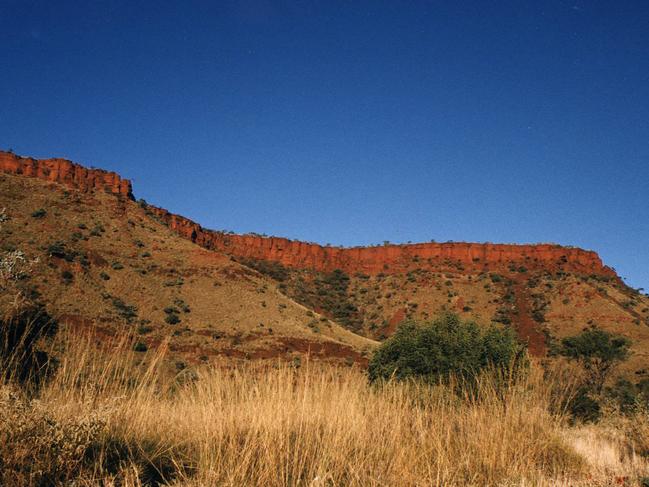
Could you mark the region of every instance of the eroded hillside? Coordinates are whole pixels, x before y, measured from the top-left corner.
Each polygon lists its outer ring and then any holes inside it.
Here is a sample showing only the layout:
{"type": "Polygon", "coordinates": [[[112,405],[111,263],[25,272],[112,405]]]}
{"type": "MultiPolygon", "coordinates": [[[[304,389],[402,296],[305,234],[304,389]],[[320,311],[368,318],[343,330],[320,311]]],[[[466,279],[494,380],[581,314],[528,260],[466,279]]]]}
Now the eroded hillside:
{"type": "Polygon", "coordinates": [[[138,327],[152,344],[171,333],[175,349],[202,356],[205,349],[221,356],[258,357],[309,349],[326,355],[361,360],[373,343],[392,334],[400,322],[409,318],[425,320],[447,310],[484,324],[495,321],[515,328],[535,356],[551,354],[558,340],[594,325],[633,339],[633,355],[624,368],[640,378],[646,377],[649,360],[649,297],[625,285],[612,268],[605,266],[595,252],[552,244],[522,245],[455,243],[432,243],[351,248],[339,248],[252,234],[242,235],[204,229],[198,223],[143,202],[134,203],[130,183],[113,173],[89,169],[61,159],[38,161],[0,152],[0,168],[4,173],[1,206],[7,206],[13,214],[4,246],[9,249],[22,244],[46,263],[42,285],[35,286],[69,321],[111,327],[119,319],[138,327]],[[51,246],[59,242],[76,254],[71,258],[64,251],[52,253],[51,246]],[[48,212],[40,218],[30,215],[41,206],[48,212]],[[165,320],[181,320],[171,332],[165,320]],[[137,307],[136,316],[127,316],[131,305],[137,307]],[[74,277],[62,280],[61,274],[67,271],[74,277]],[[63,193],[61,184],[72,189],[63,193]]]}
{"type": "MultiPolygon", "coordinates": [[[[0,174],[0,209],[5,208],[7,219],[0,230],[2,252],[21,250],[28,260],[36,260],[30,271],[14,284],[23,294],[46,304],[51,314],[67,327],[91,329],[103,336],[113,336],[127,330],[139,335],[138,341],[150,347],[168,339],[172,355],[179,363],[190,361],[213,362],[229,358],[266,358],[278,356],[289,359],[309,352],[315,357],[350,362],[363,362],[374,342],[358,336],[295,302],[279,291],[274,281],[218,252],[207,250],[179,237],[127,196],[104,191],[100,188],[66,188],[60,184],[11,174],[0,174]]],[[[0,306],[6,309],[16,296],[6,287],[0,297],[0,306]]]]}

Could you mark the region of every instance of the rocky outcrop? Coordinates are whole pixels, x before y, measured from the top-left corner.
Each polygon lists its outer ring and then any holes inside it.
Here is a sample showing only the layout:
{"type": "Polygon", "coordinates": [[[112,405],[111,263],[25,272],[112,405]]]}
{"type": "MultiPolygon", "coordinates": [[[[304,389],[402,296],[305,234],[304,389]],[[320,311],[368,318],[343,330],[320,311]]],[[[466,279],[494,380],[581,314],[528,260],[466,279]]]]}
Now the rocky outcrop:
{"type": "Polygon", "coordinates": [[[65,159],[45,159],[39,160],[31,158],[24,158],[9,152],[0,151],[0,172],[36,178],[58,183],[86,192],[92,190],[102,190],[133,199],[131,181],[121,178],[118,174],[98,169],[89,169],[65,159]]]}
{"type": "Polygon", "coordinates": [[[177,233],[208,249],[217,250],[236,257],[276,261],[288,267],[324,271],[340,269],[348,273],[385,274],[400,273],[418,269],[449,270],[460,270],[474,272],[506,270],[513,266],[552,271],[561,271],[617,278],[614,270],[604,265],[596,252],[553,244],[536,244],[526,245],[479,243],[428,243],[346,248],[330,247],[282,238],[232,234],[207,230],[191,220],[159,208],[149,206],[150,211],[177,233]]]}
{"type": "MultiPolygon", "coordinates": [[[[495,272],[509,269],[513,266],[522,267],[532,270],[562,271],[590,275],[618,278],[614,270],[603,265],[597,253],[577,248],[548,244],[525,245],[480,243],[428,243],[345,248],[325,246],[283,238],[233,234],[208,230],[193,221],[160,208],[148,206],[148,210],[178,234],[206,248],[219,251],[240,259],[254,259],[275,261],[292,268],[325,271],[340,269],[348,273],[362,273],[372,275],[381,273],[390,274],[422,269],[428,269],[438,271],[495,272]]],[[[40,160],[20,157],[8,152],[0,152],[0,172],[32,177],[63,184],[83,191],[102,190],[133,199],[131,183],[115,173],[97,169],[89,169],[64,159],[50,159],[40,160]]]]}

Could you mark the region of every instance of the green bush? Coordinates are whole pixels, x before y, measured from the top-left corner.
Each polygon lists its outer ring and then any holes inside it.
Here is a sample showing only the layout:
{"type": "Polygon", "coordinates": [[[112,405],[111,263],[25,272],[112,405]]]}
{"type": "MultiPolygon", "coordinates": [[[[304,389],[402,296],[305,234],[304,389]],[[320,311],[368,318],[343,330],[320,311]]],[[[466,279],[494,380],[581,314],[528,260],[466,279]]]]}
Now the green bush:
{"type": "Polygon", "coordinates": [[[64,284],[70,284],[74,281],[74,276],[70,271],[66,270],[65,270],[61,272],[61,277],[64,284]]]}
{"type": "Polygon", "coordinates": [[[47,212],[45,209],[41,208],[35,211],[30,215],[34,218],[40,219],[46,216],[47,212]]]}
{"type": "Polygon", "coordinates": [[[65,258],[68,254],[66,248],[65,243],[61,242],[62,241],[58,241],[51,244],[47,247],[47,252],[49,256],[60,258],[65,258]]]}
{"type": "Polygon", "coordinates": [[[610,373],[619,362],[626,360],[629,354],[630,340],[625,337],[615,335],[595,327],[585,329],[580,334],[562,339],[559,354],[579,362],[587,373],[590,386],[598,393],[602,392],[603,385],[610,373]]]}
{"type": "Polygon", "coordinates": [[[178,315],[174,313],[170,313],[165,316],[165,322],[171,325],[174,325],[180,323],[180,319],[178,315]]]}
{"type": "Polygon", "coordinates": [[[433,382],[445,379],[452,375],[470,379],[487,367],[504,368],[526,364],[526,351],[524,346],[519,342],[512,329],[493,325],[484,329],[471,321],[463,321],[455,314],[445,314],[432,322],[421,325],[411,322],[403,323],[393,336],[380,345],[370,360],[368,372],[370,381],[394,378],[400,380],[411,378],[418,378],[433,382]]]}
{"type": "Polygon", "coordinates": [[[129,305],[119,298],[112,298],[112,303],[115,308],[120,316],[130,323],[137,317],[137,307],[134,305],[129,305]]]}
{"type": "Polygon", "coordinates": [[[588,387],[580,387],[574,396],[568,402],[568,409],[573,419],[577,419],[584,422],[597,422],[601,416],[601,408],[599,402],[593,398],[588,387]]]}
{"type": "Polygon", "coordinates": [[[638,391],[638,387],[626,379],[619,378],[613,386],[607,389],[607,395],[611,398],[622,413],[629,414],[635,412],[638,407],[641,403],[641,397],[638,391]]]}

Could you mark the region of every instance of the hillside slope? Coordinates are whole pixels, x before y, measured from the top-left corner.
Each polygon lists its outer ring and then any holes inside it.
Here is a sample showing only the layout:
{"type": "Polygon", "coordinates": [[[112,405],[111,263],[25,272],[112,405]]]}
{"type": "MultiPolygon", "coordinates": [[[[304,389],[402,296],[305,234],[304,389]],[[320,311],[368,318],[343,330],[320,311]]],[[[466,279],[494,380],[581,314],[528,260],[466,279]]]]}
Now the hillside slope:
{"type": "MultiPolygon", "coordinates": [[[[206,250],[176,235],[128,197],[131,191],[104,191],[102,187],[83,188],[73,181],[65,189],[61,180],[54,181],[0,173],[0,209],[5,208],[8,219],[0,228],[0,252],[20,250],[30,259],[39,259],[30,273],[14,284],[25,294],[46,303],[49,312],[65,326],[92,329],[103,335],[115,335],[127,330],[137,333],[141,342],[151,346],[169,338],[171,353],[181,361],[216,361],[229,358],[266,358],[278,356],[289,358],[309,351],[313,356],[326,359],[363,362],[374,342],[358,336],[327,319],[316,314],[282,294],[272,280],[218,252],[206,250]]],[[[10,306],[15,296],[7,287],[0,295],[0,311],[10,306]]]]}
{"type": "MultiPolygon", "coordinates": [[[[188,219],[141,201],[135,204],[130,182],[105,171],[91,170],[62,159],[38,161],[0,152],[0,172],[5,172],[2,204],[19,216],[8,228],[23,229],[13,233],[9,246],[27,242],[36,254],[55,238],[87,249],[90,268],[77,267],[78,280],[89,279],[95,291],[84,291],[74,278],[72,283],[42,291],[73,320],[92,320],[92,312],[79,309],[85,292],[93,295],[85,310],[103,309],[99,323],[110,322],[113,295],[138,305],[138,319],[159,325],[165,317],[164,308],[174,308],[174,299],[186,302],[193,311],[184,314],[177,308],[182,323],[173,331],[178,350],[214,349],[224,355],[257,357],[304,348],[309,345],[326,354],[364,360],[357,354],[393,333],[400,321],[410,318],[425,320],[447,310],[484,324],[496,321],[515,328],[535,356],[546,356],[560,339],[593,325],[632,338],[632,355],[624,370],[641,378],[649,377],[649,297],[625,285],[612,268],[605,266],[595,252],[552,244],[512,245],[508,244],[434,243],[348,248],[331,247],[274,237],[209,230],[188,219]],[[94,229],[95,221],[111,228],[102,234],[116,237],[102,240],[78,229],[79,223],[94,229]],[[54,208],[56,212],[36,221],[26,213],[39,206],[54,208]],[[230,338],[215,345],[198,337],[212,336],[211,327],[230,338]],[[11,190],[29,204],[14,204],[4,195],[11,190]],[[126,269],[117,271],[110,266],[124,261],[126,269]],[[97,272],[110,273],[110,281],[103,281],[97,272]],[[75,188],[66,197],[60,185],[75,188]],[[43,181],[56,183],[54,191],[43,181]],[[322,339],[327,345],[311,345],[322,339]],[[186,324],[191,331],[181,331],[186,324]],[[34,197],[24,196],[32,190],[34,197]]],[[[65,259],[48,257],[49,273],[62,272],[65,259]]],[[[153,342],[165,334],[158,330],[146,336],[153,342]]]]}

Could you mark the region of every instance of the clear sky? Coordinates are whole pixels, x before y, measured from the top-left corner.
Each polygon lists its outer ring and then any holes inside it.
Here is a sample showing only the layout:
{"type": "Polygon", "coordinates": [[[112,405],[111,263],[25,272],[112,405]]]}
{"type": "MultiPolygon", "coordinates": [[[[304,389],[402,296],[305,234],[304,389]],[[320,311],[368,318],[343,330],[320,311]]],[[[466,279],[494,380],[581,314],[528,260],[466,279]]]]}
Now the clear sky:
{"type": "Polygon", "coordinates": [[[256,232],[345,246],[407,241],[552,242],[594,249],[634,287],[649,287],[649,1],[638,1],[376,1],[315,2],[279,1],[57,1],[1,0],[0,5],[0,147],[36,157],[61,157],[116,171],[133,180],[136,196],[194,219],[209,228],[256,232]]]}

